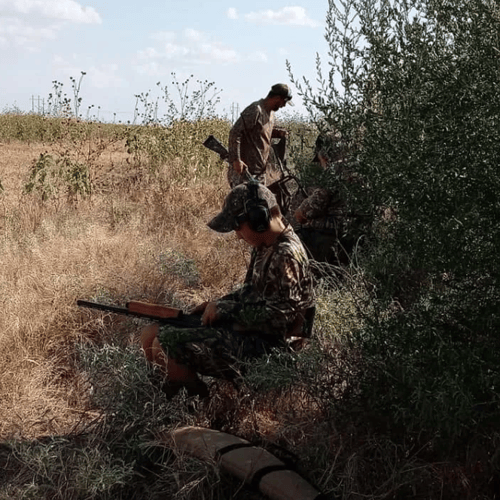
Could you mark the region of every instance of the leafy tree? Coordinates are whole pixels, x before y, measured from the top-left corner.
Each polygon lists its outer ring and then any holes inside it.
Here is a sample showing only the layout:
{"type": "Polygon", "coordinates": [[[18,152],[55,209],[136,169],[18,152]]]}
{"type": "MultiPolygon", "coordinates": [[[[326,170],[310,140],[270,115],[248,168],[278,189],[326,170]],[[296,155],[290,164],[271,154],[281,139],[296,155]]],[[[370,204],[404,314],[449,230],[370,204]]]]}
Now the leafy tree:
{"type": "Polygon", "coordinates": [[[384,311],[360,337],[372,369],[366,374],[371,388],[368,402],[411,428],[423,426],[444,435],[455,435],[493,417],[500,377],[500,363],[497,359],[500,287],[499,277],[500,203],[497,194],[500,189],[498,134],[500,130],[500,108],[497,85],[500,74],[500,10],[494,0],[421,0],[411,3],[404,0],[329,0],[326,39],[329,45],[330,69],[326,79],[322,73],[322,61],[318,58],[318,91],[306,80],[293,80],[310,111],[324,127],[337,129],[353,144],[352,161],[365,182],[358,190],[350,189],[351,202],[370,206],[375,214],[380,207],[391,207],[393,216],[378,219],[362,263],[374,286],[379,311],[384,311]],[[399,302],[400,314],[387,314],[387,301],[399,302]]]}

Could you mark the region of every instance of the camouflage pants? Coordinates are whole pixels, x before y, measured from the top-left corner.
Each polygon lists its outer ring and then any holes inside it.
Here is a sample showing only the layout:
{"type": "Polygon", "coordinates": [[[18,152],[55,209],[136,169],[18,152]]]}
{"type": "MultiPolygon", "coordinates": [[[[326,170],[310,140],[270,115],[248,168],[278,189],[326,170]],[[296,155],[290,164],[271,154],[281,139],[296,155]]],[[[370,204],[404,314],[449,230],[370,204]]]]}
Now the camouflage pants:
{"type": "Polygon", "coordinates": [[[223,328],[199,327],[188,328],[166,325],[161,327],[158,336],[160,343],[168,356],[196,371],[200,374],[220,378],[231,379],[242,373],[243,362],[260,357],[270,352],[272,348],[285,348],[287,343],[281,338],[254,332],[248,332],[242,333],[223,328]]]}

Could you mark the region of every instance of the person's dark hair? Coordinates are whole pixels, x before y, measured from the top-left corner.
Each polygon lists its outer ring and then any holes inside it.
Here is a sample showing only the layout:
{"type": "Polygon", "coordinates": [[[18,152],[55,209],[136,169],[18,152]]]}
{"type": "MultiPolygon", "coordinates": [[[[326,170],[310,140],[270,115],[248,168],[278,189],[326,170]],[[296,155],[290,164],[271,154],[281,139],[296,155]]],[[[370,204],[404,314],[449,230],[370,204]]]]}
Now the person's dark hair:
{"type": "Polygon", "coordinates": [[[284,84],[277,84],[273,85],[266,98],[270,98],[275,96],[279,96],[284,98],[287,102],[291,101],[292,97],[292,93],[291,90],[288,85],[284,84]]]}

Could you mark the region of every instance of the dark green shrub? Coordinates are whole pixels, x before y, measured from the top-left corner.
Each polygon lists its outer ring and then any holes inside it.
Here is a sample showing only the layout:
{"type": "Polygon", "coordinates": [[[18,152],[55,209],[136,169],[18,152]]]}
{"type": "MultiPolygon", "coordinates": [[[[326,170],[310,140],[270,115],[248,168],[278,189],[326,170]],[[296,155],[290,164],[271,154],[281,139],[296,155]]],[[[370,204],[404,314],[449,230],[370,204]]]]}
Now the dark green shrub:
{"type": "Polygon", "coordinates": [[[312,112],[316,113],[322,127],[338,129],[352,145],[352,164],[364,181],[345,190],[352,204],[382,215],[374,226],[360,262],[371,284],[376,312],[356,339],[362,345],[367,364],[365,394],[368,407],[388,422],[398,423],[413,431],[426,430],[440,436],[454,437],[499,418],[497,400],[500,363],[493,354],[498,349],[499,252],[500,235],[498,194],[500,186],[498,137],[500,113],[496,84],[500,75],[500,19],[497,3],[486,0],[424,0],[409,5],[404,1],[353,0],[344,3],[341,10],[333,0],[329,2],[326,34],[332,60],[327,80],[319,74],[320,91],[316,93],[308,82],[295,82],[312,112]]]}

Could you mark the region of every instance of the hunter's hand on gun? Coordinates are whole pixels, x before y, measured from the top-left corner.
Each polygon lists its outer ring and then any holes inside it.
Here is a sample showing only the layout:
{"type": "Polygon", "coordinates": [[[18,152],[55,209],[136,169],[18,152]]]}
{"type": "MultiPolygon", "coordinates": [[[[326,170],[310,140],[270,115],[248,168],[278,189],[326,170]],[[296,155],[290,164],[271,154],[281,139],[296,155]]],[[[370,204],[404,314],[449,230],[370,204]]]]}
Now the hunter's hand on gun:
{"type": "MultiPolygon", "coordinates": [[[[201,306],[205,306],[203,314],[201,320],[202,325],[207,326],[212,326],[221,320],[221,316],[218,310],[217,302],[206,302],[202,304],[195,309],[201,306]]],[[[251,331],[256,331],[254,326],[249,327],[238,323],[231,323],[230,327],[236,331],[240,332],[251,331]]]]}
{"type": "Polygon", "coordinates": [[[232,164],[233,167],[236,172],[241,175],[246,172],[248,172],[248,166],[241,160],[234,160],[232,164]]]}

